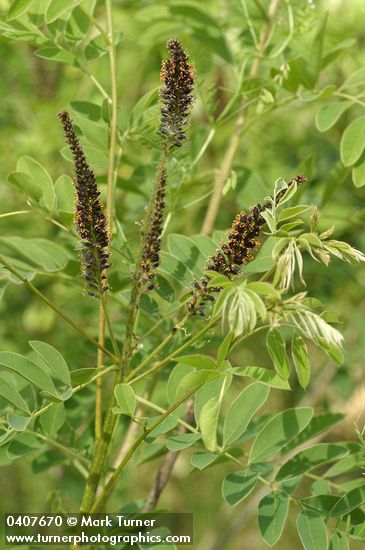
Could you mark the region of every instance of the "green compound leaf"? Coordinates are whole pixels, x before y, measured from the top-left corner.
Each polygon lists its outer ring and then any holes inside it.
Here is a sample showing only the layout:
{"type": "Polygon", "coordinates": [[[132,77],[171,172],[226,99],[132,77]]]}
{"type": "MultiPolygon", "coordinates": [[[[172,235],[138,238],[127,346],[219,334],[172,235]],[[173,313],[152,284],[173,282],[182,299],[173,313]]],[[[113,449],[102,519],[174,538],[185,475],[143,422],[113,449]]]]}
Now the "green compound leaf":
{"type": "Polygon", "coordinates": [[[240,471],[231,473],[225,476],[222,487],[222,491],[224,499],[230,506],[234,507],[248,496],[254,488],[256,484],[258,476],[258,472],[250,469],[240,471]]]}
{"type": "Polygon", "coordinates": [[[305,550],[326,550],[328,544],[326,527],[323,519],[316,511],[306,510],[299,514],[297,521],[297,528],[300,539],[305,550]]]}
{"type": "Polygon", "coordinates": [[[65,50],[53,46],[44,47],[39,49],[35,51],[35,55],[38,57],[57,62],[67,64],[74,66],[78,66],[78,62],[75,56],[69,52],[65,50]]]}
{"type": "Polygon", "coordinates": [[[24,432],[18,434],[10,443],[8,447],[7,453],[10,458],[13,459],[20,457],[31,452],[45,450],[44,443],[39,440],[36,436],[30,433],[24,432]]]}
{"type": "Polygon", "coordinates": [[[214,397],[205,403],[201,411],[199,418],[199,423],[203,442],[208,451],[216,452],[218,448],[217,443],[217,432],[220,408],[221,404],[221,400],[219,396],[218,397],[214,397]]]}
{"type": "Polygon", "coordinates": [[[328,130],[338,121],[341,116],[353,103],[349,101],[337,101],[335,102],[329,103],[322,108],[318,113],[316,117],[316,127],[320,132],[324,132],[328,130]]]}
{"type": "Polygon", "coordinates": [[[295,368],[300,385],[304,390],[308,385],[310,380],[311,372],[307,348],[305,343],[303,339],[297,334],[293,334],[292,342],[291,346],[292,356],[295,368]]]}
{"type": "Polygon", "coordinates": [[[220,367],[226,358],[229,353],[229,350],[233,340],[233,336],[234,336],[232,332],[228,332],[228,333],[222,342],[219,346],[217,353],[217,367],[220,367]]]}
{"type": "Polygon", "coordinates": [[[232,381],[232,378],[229,372],[221,372],[219,377],[207,382],[205,385],[198,389],[195,396],[194,411],[195,417],[198,421],[203,407],[211,398],[220,396],[222,400],[229,387],[232,381]]]}
{"type": "Polygon", "coordinates": [[[121,383],[115,386],[114,391],[115,396],[119,408],[118,413],[127,415],[128,416],[133,416],[136,406],[136,400],[134,392],[132,388],[129,384],[121,383]]]}
{"type": "Polygon", "coordinates": [[[52,211],[55,206],[55,194],[52,180],[47,170],[38,162],[31,157],[27,156],[22,156],[17,163],[17,171],[27,174],[32,178],[36,185],[40,187],[42,191],[42,197],[39,202],[41,206],[44,206],[47,210],[52,211]]]}
{"type": "Polygon", "coordinates": [[[282,449],[282,454],[287,453],[307,441],[328,430],[344,418],[344,414],[340,413],[333,413],[329,412],[327,413],[316,414],[311,420],[307,426],[298,436],[293,439],[282,449]]]}
{"type": "Polygon", "coordinates": [[[81,385],[89,381],[95,374],[95,368],[89,368],[91,367],[87,368],[82,368],[72,371],[70,375],[72,384],[74,386],[81,385]]]}
{"type": "Polygon", "coordinates": [[[38,341],[30,341],[29,343],[32,348],[47,364],[51,369],[55,377],[57,378],[69,386],[71,385],[70,374],[68,366],[65,360],[61,354],[55,348],[48,344],[44,342],[38,341]]]}
{"type": "Polygon", "coordinates": [[[282,379],[277,373],[271,370],[259,367],[249,366],[250,367],[236,368],[232,368],[232,373],[237,376],[249,377],[250,378],[261,382],[269,386],[277,389],[290,390],[290,386],[287,380],[282,379]]]}
{"type": "Polygon", "coordinates": [[[289,496],[283,492],[273,491],[261,500],[258,507],[258,523],[260,532],[264,540],[268,545],[272,546],[278,542],[282,534],[287,517],[289,508],[289,496]]]}
{"type": "Polygon", "coordinates": [[[140,98],[134,106],[131,112],[130,119],[130,126],[134,126],[138,124],[146,110],[150,107],[152,103],[155,103],[158,97],[158,88],[149,91],[140,98]]]}
{"type": "Polygon", "coordinates": [[[63,175],[58,178],[55,183],[55,191],[57,199],[57,210],[62,212],[71,213],[71,215],[74,211],[74,188],[72,180],[69,176],[63,175]]]}
{"type": "Polygon", "coordinates": [[[359,86],[364,84],[365,82],[365,69],[361,68],[350,75],[346,80],[342,86],[342,87],[347,89],[353,87],[359,86]]]}
{"type": "Polygon", "coordinates": [[[65,408],[63,403],[57,403],[44,412],[41,417],[41,424],[46,434],[50,436],[54,436],[62,427],[66,419],[65,408]]]}
{"type": "Polygon", "coordinates": [[[321,515],[325,515],[329,516],[331,510],[338,501],[340,497],[330,494],[318,494],[311,497],[308,497],[300,500],[301,503],[305,508],[313,510],[321,514],[321,515]]]}
{"type": "Polygon", "coordinates": [[[191,390],[196,386],[197,387],[210,381],[221,376],[221,373],[216,371],[203,369],[198,371],[192,372],[184,376],[178,385],[176,392],[176,399],[183,396],[186,393],[191,390]]]}
{"type": "Polygon", "coordinates": [[[219,56],[228,63],[232,63],[232,54],[226,41],[223,31],[213,17],[210,15],[208,10],[197,2],[186,1],[173,2],[169,8],[171,16],[181,22],[184,26],[188,25],[191,27],[195,41],[200,42],[204,48],[207,48],[219,56]]]}
{"type": "MultiPolygon", "coordinates": [[[[299,216],[303,213],[307,211],[312,207],[308,205],[296,205],[298,206],[289,207],[282,210],[280,214],[278,219],[280,222],[288,220],[293,218],[297,218],[299,216]]],[[[263,284],[265,283],[260,283],[263,284]]]]}
{"type": "Polygon", "coordinates": [[[286,353],[286,348],[285,341],[282,335],[278,330],[275,329],[268,332],[267,337],[267,348],[274,365],[274,367],[279,376],[285,380],[287,380],[289,376],[290,372],[290,367],[288,359],[286,353]]]}
{"type": "Polygon", "coordinates": [[[269,394],[269,387],[261,383],[257,382],[250,385],[241,392],[233,402],[226,414],[223,431],[223,442],[224,448],[235,442],[245,431],[252,417],[265,402],[269,394]]]}
{"type": "Polygon", "coordinates": [[[21,172],[13,172],[8,175],[8,181],[21,189],[32,199],[38,203],[41,198],[43,194],[42,189],[32,177],[28,174],[21,172]]]}
{"type": "Polygon", "coordinates": [[[7,20],[9,21],[17,18],[21,16],[33,2],[35,0],[13,0],[9,9],[7,16],[7,20]]]}
{"type": "Polygon", "coordinates": [[[168,440],[166,444],[167,448],[173,452],[177,452],[190,447],[196,442],[201,439],[201,435],[197,433],[186,433],[184,434],[179,434],[171,436],[168,440]]]}
{"type": "Polygon", "coordinates": [[[42,370],[39,366],[23,356],[13,352],[0,352],[0,364],[9,369],[15,372],[30,382],[39,389],[48,391],[52,394],[57,394],[52,380],[47,373],[42,370]]]}
{"type": "Polygon", "coordinates": [[[31,416],[22,416],[16,415],[12,413],[8,413],[7,416],[7,420],[9,427],[16,431],[21,432],[25,430],[29,424],[31,420],[31,416]]]}
{"type": "Polygon", "coordinates": [[[188,374],[195,372],[195,369],[186,365],[181,364],[177,364],[172,370],[169,376],[167,383],[166,390],[168,401],[170,404],[174,403],[177,399],[177,390],[180,383],[184,377],[188,374]]]}
{"type": "Polygon", "coordinates": [[[249,459],[250,462],[255,462],[271,456],[277,452],[306,427],[313,415],[313,409],[309,407],[304,407],[300,408],[293,408],[276,414],[272,419],[268,421],[258,434],[251,449],[249,459]]]}
{"type": "Polygon", "coordinates": [[[217,461],[221,460],[223,458],[218,455],[213,453],[207,452],[197,452],[192,455],[191,459],[191,463],[193,467],[197,468],[198,470],[202,470],[208,467],[217,461]]]}
{"type": "MultiPolygon", "coordinates": [[[[159,436],[166,433],[170,431],[176,427],[178,421],[178,417],[177,413],[172,413],[167,417],[162,420],[160,424],[151,431],[146,438],[146,442],[149,443],[159,436]]],[[[158,420],[160,419],[160,416],[155,416],[149,418],[146,423],[146,428],[148,428],[152,425],[158,420]]]]}
{"type": "Polygon", "coordinates": [[[192,355],[189,355],[176,357],[175,360],[182,364],[194,367],[200,369],[202,368],[207,369],[215,369],[216,364],[213,358],[209,356],[201,354],[196,354],[192,355]]]}
{"type": "Polygon", "coordinates": [[[70,104],[73,110],[77,112],[81,116],[96,122],[100,120],[101,116],[101,107],[94,103],[87,101],[71,101],[70,104]]]}
{"type": "Polygon", "coordinates": [[[0,396],[13,405],[17,408],[24,412],[29,413],[29,409],[26,403],[23,399],[19,393],[17,389],[16,389],[9,383],[5,380],[3,378],[0,382],[0,396]]]}
{"type": "Polygon", "coordinates": [[[339,445],[329,444],[324,443],[315,445],[298,453],[281,467],[275,479],[279,481],[296,477],[319,466],[332,462],[348,454],[348,449],[339,445]]]}
{"type": "Polygon", "coordinates": [[[308,67],[308,75],[311,82],[312,88],[314,88],[317,82],[321,72],[321,65],[323,54],[323,46],[327,23],[328,13],[325,13],[323,17],[320,20],[312,43],[308,52],[309,56],[308,57],[310,61],[308,67]]]}
{"type": "Polygon", "coordinates": [[[365,501],[365,483],[353,489],[344,495],[336,504],[331,511],[331,516],[340,517],[350,512],[355,508],[362,505],[365,501]]]}
{"type": "Polygon", "coordinates": [[[45,19],[47,24],[51,23],[60,17],[65,13],[77,5],[76,4],[75,0],[50,0],[50,1],[46,10],[45,19]]]}
{"type": "Polygon", "coordinates": [[[340,533],[335,533],[331,539],[330,543],[329,550],[349,550],[349,542],[345,535],[344,535],[340,533]]]}
{"type": "Polygon", "coordinates": [[[15,236],[13,237],[0,237],[1,242],[20,253],[20,254],[43,270],[49,272],[59,271],[65,267],[71,257],[70,253],[63,247],[52,241],[41,238],[33,238],[29,239],[15,236]]]}
{"type": "Polygon", "coordinates": [[[363,156],[362,156],[359,162],[353,167],[352,172],[352,179],[355,186],[359,188],[364,186],[365,184],[365,160],[363,160],[363,156]]]}
{"type": "Polygon", "coordinates": [[[354,165],[360,158],[365,148],[365,134],[364,130],[365,124],[365,116],[361,116],[352,121],[350,124],[345,130],[341,138],[340,149],[341,160],[346,167],[354,165]]]}
{"type": "Polygon", "coordinates": [[[326,471],[323,477],[329,478],[338,476],[355,470],[359,470],[365,462],[365,451],[353,453],[339,461],[326,471]]]}

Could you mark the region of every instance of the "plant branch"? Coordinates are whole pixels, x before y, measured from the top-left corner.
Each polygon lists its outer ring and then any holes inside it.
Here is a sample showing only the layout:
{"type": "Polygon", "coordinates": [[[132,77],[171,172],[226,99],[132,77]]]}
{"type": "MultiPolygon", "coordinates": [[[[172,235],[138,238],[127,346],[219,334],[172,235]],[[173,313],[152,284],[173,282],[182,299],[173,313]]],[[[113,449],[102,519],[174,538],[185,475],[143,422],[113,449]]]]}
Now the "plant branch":
{"type": "MultiPolygon", "coordinates": [[[[242,513],[235,516],[228,524],[226,529],[218,534],[216,540],[209,544],[204,539],[199,548],[199,550],[218,550],[226,546],[232,538],[238,533],[242,534],[244,529],[251,520],[257,511],[257,507],[260,501],[267,493],[267,487],[263,486],[248,500],[242,513]]],[[[322,373],[317,379],[315,385],[313,385],[313,392],[304,396],[297,404],[297,406],[311,406],[315,405],[322,394],[323,387],[328,386],[330,379],[336,371],[335,366],[331,372],[331,376],[328,375],[327,368],[323,369],[322,373]]],[[[303,475],[313,478],[313,474],[307,472],[303,475]]]]}
{"type": "MultiPolygon", "coordinates": [[[[210,200],[201,231],[204,234],[210,234],[212,230],[219,208],[222,196],[222,192],[230,172],[234,158],[240,142],[240,134],[245,122],[246,107],[242,106],[239,112],[233,132],[232,136],[222,162],[215,179],[213,192],[210,200]]],[[[250,77],[255,78],[258,74],[262,58],[265,48],[268,36],[270,35],[277,11],[281,0],[272,0],[268,9],[268,16],[267,21],[260,35],[258,50],[258,55],[254,60],[250,72],[250,77]]]]}
{"type": "MultiPolygon", "coordinates": [[[[167,485],[170,479],[174,466],[179,455],[179,452],[173,451],[169,451],[165,456],[162,464],[155,478],[153,485],[147,498],[147,501],[143,508],[142,512],[150,512],[154,510],[164,489],[167,485]]],[[[192,399],[187,403],[184,420],[184,425],[180,425],[179,434],[183,434],[189,431],[194,420],[194,400],[192,399]]]]}
{"type": "MultiPolygon", "coordinates": [[[[149,200],[142,224],[140,242],[131,284],[131,292],[127,316],[126,329],[122,355],[120,361],[120,368],[115,378],[113,389],[124,380],[129,368],[131,359],[135,350],[135,329],[140,299],[144,291],[150,275],[154,275],[153,271],[146,270],[147,265],[150,268],[154,266],[156,253],[158,259],[159,244],[163,215],[168,156],[174,145],[178,146],[185,135],[183,129],[185,123],[184,119],[188,111],[192,98],[190,94],[193,83],[192,70],[178,41],[172,40],[167,44],[174,62],[166,66],[163,78],[166,85],[164,105],[166,114],[162,118],[159,132],[162,137],[161,142],[162,150],[152,193],[149,200]],[[180,76],[173,75],[168,67],[179,66],[180,76]],[[179,90],[178,94],[170,89],[172,84],[179,90]],[[172,118],[173,126],[168,126],[172,118]],[[153,255],[148,259],[148,253],[153,255]]],[[[104,467],[117,419],[113,412],[115,397],[113,391],[107,412],[102,435],[97,444],[89,476],[82,501],[81,512],[89,512],[92,508],[104,467]]],[[[111,0],[106,0],[109,25],[111,24],[111,0]]]]}
{"type": "MultiPolygon", "coordinates": [[[[107,227],[110,240],[112,233],[112,226],[115,171],[116,145],[117,143],[117,85],[116,62],[116,50],[114,42],[112,10],[112,5],[111,0],[105,0],[108,28],[107,38],[108,42],[110,68],[111,82],[111,115],[109,131],[109,151],[107,181],[106,208],[107,227]]],[[[119,356],[119,350],[115,340],[107,310],[107,299],[101,292],[100,297],[101,302],[99,309],[99,331],[98,340],[100,345],[105,346],[105,326],[107,322],[114,353],[119,356]]],[[[97,441],[101,437],[102,429],[102,411],[103,379],[99,378],[97,383],[95,407],[95,433],[97,441]]],[[[104,363],[103,352],[99,349],[97,359],[97,368],[101,367],[104,363]]]]}
{"type": "Polygon", "coordinates": [[[133,456],[135,452],[143,442],[148,435],[157,427],[185,401],[197,391],[202,384],[194,387],[179,399],[163,414],[152,424],[137,438],[115,470],[107,483],[104,487],[100,495],[93,505],[90,511],[92,513],[96,513],[104,503],[110,495],[121,473],[129,461],[133,456]]]}
{"type": "Polygon", "coordinates": [[[1,264],[23,282],[26,287],[30,290],[39,298],[51,308],[60,317],[89,342],[111,358],[114,362],[118,360],[118,358],[106,348],[98,343],[95,339],[90,336],[71,318],[63,312],[40,291],[25,277],[12,265],[2,256],[0,256],[0,264],[1,264]]]}
{"type": "Polygon", "coordinates": [[[28,211],[22,210],[24,211],[16,211],[8,212],[0,214],[0,218],[3,218],[11,216],[27,214],[33,212],[30,210],[26,210],[28,211]]]}
{"type": "Polygon", "coordinates": [[[358,97],[346,93],[340,92],[334,92],[333,96],[334,95],[338,97],[343,98],[358,104],[362,106],[363,107],[365,106],[365,102],[360,100],[358,97]]]}
{"type": "Polygon", "coordinates": [[[219,318],[214,318],[190,339],[189,339],[183,344],[162,360],[157,362],[154,366],[137,377],[133,378],[136,369],[127,376],[126,381],[132,384],[137,382],[152,373],[162,368],[192,344],[212,328],[219,322],[219,318]]]}
{"type": "Polygon", "coordinates": [[[108,34],[103,27],[95,17],[90,13],[88,11],[82,4],[82,3],[83,2],[79,3],[79,7],[90,21],[93,24],[103,37],[107,45],[110,45],[110,39],[108,34]]]}
{"type": "MultiPolygon", "coordinates": [[[[102,434],[102,428],[103,416],[102,412],[103,404],[102,400],[103,390],[103,382],[102,378],[98,378],[96,383],[95,406],[95,439],[99,440],[102,434]]],[[[105,319],[103,311],[103,305],[101,302],[99,305],[98,338],[99,345],[104,346],[105,344],[105,319]]],[[[103,353],[99,348],[97,354],[96,368],[99,369],[103,366],[104,357],[103,353]]]]}
{"type": "Polygon", "coordinates": [[[136,373],[141,371],[144,367],[148,365],[153,358],[154,357],[165,347],[172,338],[174,333],[170,332],[165,338],[156,348],[154,348],[152,352],[144,359],[140,365],[131,371],[130,376],[135,375],[136,373]]]}
{"type": "Polygon", "coordinates": [[[81,456],[79,456],[77,452],[42,434],[38,432],[30,430],[25,431],[34,435],[49,445],[63,454],[69,459],[76,469],[80,472],[83,477],[87,478],[88,474],[88,469],[89,463],[87,459],[81,456]]]}
{"type": "MultiPolygon", "coordinates": [[[[149,232],[154,204],[155,193],[158,186],[161,175],[166,169],[168,151],[165,147],[162,153],[157,171],[154,190],[152,194],[144,217],[139,248],[137,255],[137,259],[134,271],[132,275],[132,281],[131,294],[127,314],[126,330],[122,355],[119,361],[120,368],[117,373],[114,381],[113,388],[118,384],[123,381],[129,365],[134,350],[135,326],[140,300],[142,293],[141,283],[142,277],[142,261],[145,243],[145,239],[149,232]]],[[[81,512],[90,512],[92,506],[95,498],[114,430],[117,420],[117,415],[113,415],[113,408],[115,404],[115,397],[113,392],[110,399],[103,428],[103,432],[97,444],[89,476],[82,501],[81,508],[81,512]]]]}
{"type": "MultiPolygon", "coordinates": [[[[140,396],[136,395],[136,400],[143,405],[144,405],[160,413],[165,413],[166,409],[140,396]]],[[[178,419],[177,422],[181,427],[185,428],[186,431],[189,431],[193,433],[198,433],[198,430],[194,428],[185,421],[181,419],[178,419]]]]}

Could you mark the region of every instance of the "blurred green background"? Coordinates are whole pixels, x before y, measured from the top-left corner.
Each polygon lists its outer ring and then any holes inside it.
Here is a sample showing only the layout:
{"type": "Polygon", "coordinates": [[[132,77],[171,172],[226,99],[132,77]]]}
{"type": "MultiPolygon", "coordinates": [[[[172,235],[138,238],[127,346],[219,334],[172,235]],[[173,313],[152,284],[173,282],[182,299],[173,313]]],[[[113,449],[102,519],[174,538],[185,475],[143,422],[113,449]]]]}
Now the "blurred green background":
{"type": "MultiPolygon", "coordinates": [[[[280,84],[289,62],[300,54],[307,55],[325,11],[329,12],[323,47],[331,62],[322,67],[316,89],[331,85],[339,86],[351,74],[365,65],[365,3],[361,0],[282,0],[271,40],[260,68],[259,79],[244,79],[237,94],[240,69],[246,75],[252,59],[254,42],[264,22],[260,7],[267,11],[268,1],[210,0],[195,3],[157,0],[114,1],[115,31],[124,33],[118,46],[118,122],[124,145],[118,175],[115,211],[132,249],[139,229],[134,222],[142,217],[158,157],[158,143],[155,131],[158,121],[157,91],[161,61],[166,54],[165,43],[170,36],[179,37],[196,68],[198,87],[188,145],[177,156],[171,170],[167,231],[188,234],[199,233],[212,189],[214,177],[230,141],[239,106],[245,98],[251,103],[214,228],[225,231],[237,211],[263,199],[278,177],[289,178],[301,172],[308,177],[304,200],[318,206],[321,216],[320,227],[336,226],[335,237],[365,251],[365,188],[353,185],[350,169],[341,165],[339,148],[342,133],[351,120],[364,114],[360,88],[355,92],[359,98],[328,132],[319,132],[314,119],[329,98],[319,97],[302,87],[293,91],[280,84]],[[269,57],[288,40],[281,54],[269,57]],[[204,146],[211,131],[212,139],[204,146]]],[[[27,154],[45,166],[54,180],[64,174],[72,175],[72,167],[60,152],[65,145],[56,112],[71,106],[82,112],[82,102],[91,102],[103,108],[103,97],[88,75],[77,68],[35,56],[38,43],[16,24],[13,35],[5,26],[9,2],[0,0],[1,25],[0,30],[0,239],[7,236],[40,237],[63,242],[63,232],[43,215],[30,209],[24,192],[7,181],[8,174],[15,171],[18,159],[27,154]],[[16,215],[6,216],[11,211],[24,211],[16,215]]],[[[339,371],[314,349],[311,356],[314,379],[310,387],[315,405],[352,412],[349,420],[333,438],[356,437],[352,420],[362,413],[365,396],[365,340],[362,336],[365,310],[365,268],[334,262],[330,270],[309,258],[304,268],[309,292],[327,304],[345,337],[346,362],[339,371]]],[[[233,510],[222,504],[220,482],[225,466],[193,475],[185,482],[190,468],[187,456],[180,456],[170,485],[161,502],[174,511],[194,511],[197,546],[200,550],[266,548],[257,531],[254,513],[246,524],[244,504],[233,510]]],[[[45,340],[62,351],[71,365],[94,366],[94,354],[21,285],[8,285],[0,303],[1,350],[28,352],[27,340],[45,340]]],[[[3,466],[0,484],[3,511],[46,511],[63,498],[69,509],[75,509],[81,492],[72,475],[58,466],[36,472],[31,457],[6,465],[6,456],[1,456],[3,466]]],[[[96,335],[96,303],[81,298],[76,255],[64,274],[37,275],[36,285],[96,335]]],[[[156,465],[154,461],[143,465],[133,490],[122,483],[113,504],[146,496],[156,465]]],[[[102,186],[106,179],[105,144],[100,136],[91,136],[89,160],[96,170],[102,186]]],[[[91,52],[86,65],[107,90],[110,86],[108,58],[91,52]]],[[[268,356],[255,337],[241,349],[247,364],[264,364],[268,356]]],[[[298,388],[292,395],[273,394],[270,405],[273,409],[307,399],[298,388]]],[[[81,14],[74,12],[70,21],[67,13],[59,24],[70,24],[76,33],[93,35],[81,14]]],[[[283,550],[292,550],[299,545],[294,521],[277,547],[283,550]]],[[[123,264],[113,275],[114,291],[123,290],[128,282],[129,267],[123,264]]],[[[105,23],[103,2],[96,2],[94,15],[101,24],[105,23]]],[[[42,24],[42,1],[33,3],[34,19],[42,24]]],[[[65,213],[61,223],[71,225],[71,217],[65,213]]],[[[121,306],[115,305],[116,318],[121,306]]]]}

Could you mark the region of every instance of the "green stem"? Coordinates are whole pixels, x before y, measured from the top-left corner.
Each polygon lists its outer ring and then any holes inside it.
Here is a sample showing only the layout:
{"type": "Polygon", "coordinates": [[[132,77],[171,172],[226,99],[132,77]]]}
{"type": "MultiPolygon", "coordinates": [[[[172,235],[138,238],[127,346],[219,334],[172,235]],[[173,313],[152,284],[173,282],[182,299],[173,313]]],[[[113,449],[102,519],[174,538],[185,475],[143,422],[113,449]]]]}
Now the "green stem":
{"type": "Polygon", "coordinates": [[[75,451],[66,447],[58,442],[39,433],[31,430],[26,430],[26,432],[30,433],[47,443],[47,444],[60,452],[66,456],[80,473],[87,479],[88,473],[88,469],[89,463],[87,459],[81,456],[75,451]]]}
{"type": "Polygon", "coordinates": [[[93,345],[102,351],[107,355],[114,361],[118,361],[118,358],[106,348],[98,343],[95,339],[88,335],[75,321],[62,311],[41,292],[12,265],[2,256],[0,256],[0,263],[24,283],[24,285],[53,310],[60,317],[87,340],[93,345]]]}
{"type": "Polygon", "coordinates": [[[107,99],[109,104],[111,104],[111,99],[109,95],[105,89],[102,85],[92,73],[87,68],[87,67],[80,65],[80,68],[83,73],[87,75],[101,93],[105,99],[107,99]]]}
{"type": "Polygon", "coordinates": [[[350,95],[350,94],[339,92],[334,92],[334,94],[333,95],[349,100],[362,106],[363,107],[365,107],[365,102],[358,99],[358,97],[350,95]]]}
{"type": "MultiPolygon", "coordinates": [[[[153,325],[149,330],[139,337],[139,343],[141,342],[151,335],[154,331],[158,330],[163,323],[167,320],[171,318],[171,311],[170,313],[162,317],[161,318],[158,322],[153,325]]],[[[186,303],[183,303],[175,309],[173,313],[175,314],[175,313],[179,312],[182,307],[186,307],[186,303]]]]}
{"type": "Polygon", "coordinates": [[[8,212],[0,214],[0,218],[3,218],[11,216],[27,214],[33,212],[31,211],[14,211],[12,212],[8,212]]]}
{"type": "Polygon", "coordinates": [[[112,0],[106,0],[106,10],[108,23],[109,45],[110,72],[111,76],[111,108],[110,131],[109,156],[107,182],[107,192],[106,207],[109,225],[109,229],[110,229],[113,210],[114,178],[117,138],[117,105],[118,101],[117,94],[117,81],[116,58],[116,49],[113,37],[112,0]]]}
{"type": "Polygon", "coordinates": [[[219,322],[220,319],[214,318],[204,327],[191,338],[165,358],[157,363],[147,371],[136,377],[132,378],[134,371],[132,371],[126,379],[127,382],[130,382],[130,384],[134,384],[145,377],[154,372],[162,368],[202,336],[212,328],[219,322]]]}
{"type": "MultiPolygon", "coordinates": [[[[151,196],[144,219],[141,234],[140,244],[137,256],[137,260],[134,272],[132,276],[132,282],[131,293],[127,316],[126,332],[125,337],[122,356],[119,362],[120,368],[115,378],[113,388],[118,384],[123,381],[129,365],[134,349],[134,343],[135,325],[140,298],[142,294],[141,284],[142,274],[142,261],[146,236],[150,230],[150,226],[154,205],[155,194],[159,184],[162,173],[166,170],[168,149],[164,148],[157,171],[154,191],[151,196]]],[[[81,512],[89,512],[93,504],[102,473],[115,426],[117,421],[117,415],[113,415],[113,408],[115,404],[114,390],[109,403],[102,435],[97,443],[89,477],[86,486],[81,506],[81,512]]]]}
{"type": "Polygon", "coordinates": [[[143,442],[148,435],[157,427],[185,401],[198,390],[201,385],[195,387],[185,394],[178,400],[163,414],[138,437],[115,470],[99,496],[93,505],[90,511],[93,513],[97,512],[109,496],[119,476],[129,461],[133,456],[135,452],[143,442]]]}
{"type": "MultiPolygon", "coordinates": [[[[241,142],[240,136],[245,126],[246,108],[243,104],[240,108],[230,140],[214,182],[214,187],[206,213],[202,228],[202,234],[210,234],[213,228],[216,217],[218,213],[222,197],[223,189],[229,175],[235,155],[241,142]]],[[[260,66],[267,43],[268,38],[270,35],[279,6],[281,0],[271,0],[268,7],[267,18],[261,33],[258,45],[258,52],[252,64],[249,77],[254,78],[258,76],[260,66]]]]}
{"type": "Polygon", "coordinates": [[[148,356],[144,359],[140,365],[131,371],[130,376],[134,376],[137,372],[139,372],[145,368],[156,355],[166,346],[173,336],[173,333],[169,333],[165,338],[148,356]]]}
{"type": "Polygon", "coordinates": [[[192,164],[194,166],[196,165],[204,154],[214,136],[216,131],[214,127],[212,128],[211,128],[205,140],[192,164]]]}
{"type": "Polygon", "coordinates": [[[115,337],[114,332],[109,314],[107,307],[106,301],[104,296],[103,295],[101,299],[101,303],[104,313],[104,317],[106,321],[107,327],[108,325],[108,330],[112,345],[114,352],[114,353],[117,357],[121,356],[119,348],[115,337]]]}
{"type": "MultiPolygon", "coordinates": [[[[113,215],[115,170],[117,136],[117,84],[116,61],[116,50],[114,42],[112,11],[112,5],[111,0],[106,0],[105,4],[107,17],[108,29],[107,37],[109,50],[110,71],[111,79],[111,116],[109,130],[109,148],[106,201],[106,209],[107,227],[110,238],[112,234],[112,219],[113,215]]],[[[119,349],[116,342],[107,310],[107,298],[100,288],[100,296],[101,304],[99,310],[99,335],[98,340],[101,345],[105,346],[105,325],[108,324],[108,328],[114,352],[117,357],[120,357],[119,349]]],[[[96,439],[99,440],[102,434],[102,414],[103,404],[102,400],[103,388],[103,380],[99,379],[97,385],[95,407],[95,429],[96,439]]],[[[103,363],[103,354],[99,351],[97,359],[97,367],[99,368],[103,363]]],[[[110,251],[110,245],[108,245],[108,251],[110,251]]]]}
{"type": "MultiPolygon", "coordinates": [[[[103,384],[103,379],[99,378],[96,384],[95,407],[95,439],[98,440],[101,438],[102,432],[103,414],[102,416],[103,408],[102,396],[103,384]]],[[[105,345],[105,325],[104,306],[102,292],[100,295],[99,311],[98,332],[98,341],[100,345],[105,345]]],[[[98,371],[103,365],[104,357],[103,352],[99,349],[97,355],[96,367],[98,371]]]]}
{"type": "MultiPolygon", "coordinates": [[[[166,413],[166,409],[144,398],[137,395],[136,396],[136,400],[140,403],[162,414],[166,413]]],[[[177,423],[182,426],[188,431],[192,432],[193,433],[199,433],[199,430],[195,428],[183,420],[179,418],[178,417],[177,423]]]]}
{"type": "Polygon", "coordinates": [[[261,331],[270,328],[270,324],[266,324],[258,327],[253,330],[249,333],[246,334],[241,337],[239,337],[234,341],[232,343],[229,350],[230,354],[236,346],[244,340],[261,331]]]}
{"type": "Polygon", "coordinates": [[[149,233],[151,225],[151,221],[155,202],[155,197],[162,175],[166,169],[167,165],[167,158],[168,154],[167,147],[163,149],[157,171],[154,189],[152,194],[144,216],[144,220],[141,231],[141,236],[139,248],[137,255],[137,260],[134,272],[132,276],[132,284],[131,293],[127,316],[127,323],[125,340],[123,352],[123,368],[126,373],[134,347],[134,342],[135,322],[138,310],[139,303],[143,289],[141,288],[142,272],[142,262],[144,251],[146,237],[149,233]]]}
{"type": "Polygon", "coordinates": [[[80,1],[79,6],[79,7],[94,26],[98,29],[100,33],[103,37],[107,45],[111,44],[110,43],[110,39],[108,34],[96,18],[91,14],[88,11],[82,4],[80,1]]]}

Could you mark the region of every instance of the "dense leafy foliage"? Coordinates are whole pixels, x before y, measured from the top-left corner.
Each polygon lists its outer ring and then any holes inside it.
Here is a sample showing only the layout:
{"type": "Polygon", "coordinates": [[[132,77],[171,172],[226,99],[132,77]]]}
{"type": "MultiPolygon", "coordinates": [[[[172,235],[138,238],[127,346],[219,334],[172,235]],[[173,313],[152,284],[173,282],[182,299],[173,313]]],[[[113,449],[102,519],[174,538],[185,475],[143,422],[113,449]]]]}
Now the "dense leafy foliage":
{"type": "MultiPolygon", "coordinates": [[[[365,540],[363,525],[365,513],[362,365],[365,349],[362,337],[365,246],[363,229],[365,173],[364,94],[365,72],[358,44],[363,38],[361,2],[261,1],[201,2],[142,2],[18,0],[0,3],[1,55],[8,60],[0,80],[2,129],[0,273],[1,312],[4,319],[0,357],[0,464],[12,473],[12,487],[24,494],[23,511],[75,511],[81,506],[86,511],[168,508],[172,511],[195,511],[197,548],[242,548],[243,531],[250,529],[255,544],[312,550],[361,548],[365,540]],[[79,266],[80,242],[74,227],[73,157],[63,140],[56,113],[68,108],[83,151],[96,177],[90,204],[103,220],[102,252],[109,261],[96,278],[103,291],[85,295],[79,266]],[[151,486],[172,453],[179,453],[178,468],[169,471],[170,484],[151,499],[151,486]],[[163,63],[161,93],[158,76],[167,40],[176,37],[185,45],[193,70],[176,40],[168,42],[172,60],[163,63]],[[105,205],[105,219],[99,199],[98,188],[105,205]],[[191,124],[188,117],[194,92],[191,124]]],[[[93,253],[94,221],[84,212],[88,228],[86,250],[93,253]]],[[[4,512],[15,506],[11,496],[4,497],[4,512]]],[[[83,188],[82,178],[77,181],[78,201],[83,188]]]]}

